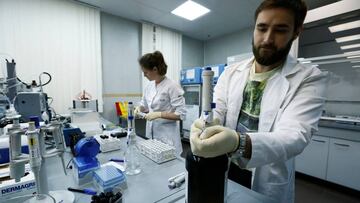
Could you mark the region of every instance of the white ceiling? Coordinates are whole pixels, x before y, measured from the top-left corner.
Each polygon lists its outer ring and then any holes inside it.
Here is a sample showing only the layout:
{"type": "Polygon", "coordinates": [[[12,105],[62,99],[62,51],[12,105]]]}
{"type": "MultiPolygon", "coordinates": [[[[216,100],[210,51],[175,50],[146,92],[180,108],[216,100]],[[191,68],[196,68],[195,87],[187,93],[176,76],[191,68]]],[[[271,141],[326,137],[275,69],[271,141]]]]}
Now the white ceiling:
{"type": "MultiPolygon", "coordinates": [[[[139,22],[149,22],[176,30],[187,36],[204,41],[241,30],[252,26],[254,22],[253,17],[255,10],[262,0],[193,0],[210,9],[211,12],[193,21],[186,20],[171,14],[171,11],[184,2],[186,0],[78,0],[78,1],[98,7],[101,11],[139,22]]],[[[339,1],[337,0],[305,0],[307,3],[309,8],[312,9],[339,1]]]]}

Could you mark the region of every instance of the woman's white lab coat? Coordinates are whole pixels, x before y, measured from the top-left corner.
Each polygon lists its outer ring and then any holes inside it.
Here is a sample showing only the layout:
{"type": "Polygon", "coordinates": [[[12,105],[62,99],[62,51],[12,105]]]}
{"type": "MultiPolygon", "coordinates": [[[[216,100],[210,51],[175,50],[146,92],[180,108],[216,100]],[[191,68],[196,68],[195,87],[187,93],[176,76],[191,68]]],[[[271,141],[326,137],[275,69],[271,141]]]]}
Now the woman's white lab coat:
{"type": "MultiPolygon", "coordinates": [[[[289,203],[294,202],[294,157],[302,152],[309,142],[313,131],[317,129],[317,124],[320,117],[325,100],[324,96],[327,79],[326,74],[314,67],[305,66],[299,63],[292,57],[288,56],[283,68],[271,77],[268,81],[262,97],[259,121],[258,132],[254,133],[247,133],[251,137],[252,147],[252,155],[250,160],[242,158],[237,154],[234,154],[235,159],[241,167],[248,168],[255,168],[252,183],[252,189],[272,198],[279,202],[289,203]]],[[[214,97],[216,104],[215,117],[219,118],[224,125],[232,129],[236,129],[239,114],[243,98],[243,91],[254,59],[252,58],[242,62],[230,65],[220,77],[215,88],[214,97]]]]}
{"type": "MultiPolygon", "coordinates": [[[[155,85],[155,81],[151,81],[145,89],[143,97],[140,103],[141,106],[145,107],[145,110],[151,112],[172,112],[179,116],[182,121],[185,117],[186,112],[185,105],[185,100],[183,96],[184,92],[180,86],[173,81],[166,77],[157,85],[155,85]]],[[[146,137],[160,140],[171,145],[175,146],[177,155],[180,155],[182,151],[182,147],[181,143],[179,121],[164,119],[159,118],[152,121],[147,121],[146,126],[146,137]]]]}

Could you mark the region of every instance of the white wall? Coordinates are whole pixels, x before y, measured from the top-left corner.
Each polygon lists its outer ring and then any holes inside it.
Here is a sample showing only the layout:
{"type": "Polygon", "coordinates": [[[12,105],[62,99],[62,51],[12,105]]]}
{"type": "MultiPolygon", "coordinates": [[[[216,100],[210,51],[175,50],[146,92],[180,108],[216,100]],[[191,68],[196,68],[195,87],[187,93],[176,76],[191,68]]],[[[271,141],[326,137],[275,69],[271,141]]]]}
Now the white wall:
{"type": "MultiPolygon", "coordinates": [[[[100,13],[97,9],[79,4],[73,1],[15,0],[0,0],[0,52],[7,54],[6,59],[15,59],[17,76],[24,82],[29,83],[35,79],[39,85],[39,74],[45,71],[52,75],[52,79],[49,85],[44,86],[44,90],[53,100],[50,105],[58,113],[68,113],[68,108],[72,106],[72,101],[76,98],[78,94],[84,90],[90,93],[93,97],[98,99],[100,106],[98,111],[102,111],[102,82],[101,59],[100,24],[100,13]]],[[[45,76],[41,78],[43,83],[47,81],[47,77],[45,76]]],[[[0,55],[1,65],[5,62],[0,55]]]]}
{"type": "Polygon", "coordinates": [[[128,20],[112,15],[104,13],[101,13],[101,29],[102,51],[103,83],[104,111],[103,116],[110,121],[114,122],[116,125],[118,122],[118,117],[116,116],[115,103],[117,101],[132,101],[136,102],[140,100],[141,92],[141,80],[142,74],[138,64],[138,59],[141,52],[141,24],[133,21],[128,20]]]}
{"type": "MultiPolygon", "coordinates": [[[[325,110],[327,114],[332,115],[343,115],[360,116],[360,68],[351,68],[352,64],[348,62],[344,63],[325,64],[318,67],[324,70],[329,72],[329,81],[326,93],[327,101],[325,105],[325,110]]],[[[325,40],[321,43],[316,43],[316,41],[300,46],[299,53],[299,57],[307,58],[312,57],[317,57],[337,54],[342,53],[338,45],[335,40],[325,40]]],[[[308,32],[303,35],[304,41],[309,42],[313,37],[311,36],[314,32],[308,32]]]]}
{"type": "Polygon", "coordinates": [[[324,70],[329,71],[329,82],[327,87],[326,96],[328,101],[326,102],[325,109],[326,113],[332,115],[343,115],[360,116],[360,68],[354,68],[347,66],[349,64],[339,63],[337,64],[331,64],[322,66],[324,70]]]}
{"type": "MultiPolygon", "coordinates": [[[[106,13],[101,13],[102,62],[103,70],[103,86],[104,108],[103,116],[107,119],[115,123],[118,122],[114,105],[116,101],[139,101],[142,93],[141,86],[141,78],[143,77],[137,61],[141,54],[141,24],[139,23],[106,13]]],[[[204,42],[189,37],[183,36],[182,53],[182,67],[203,66],[204,56],[204,42]]]]}
{"type": "Polygon", "coordinates": [[[238,31],[238,32],[227,35],[221,37],[206,41],[204,45],[204,65],[209,65],[213,64],[226,63],[227,57],[244,53],[250,52],[252,51],[251,44],[252,41],[253,27],[246,29],[238,31]]]}
{"type": "Polygon", "coordinates": [[[199,40],[194,39],[183,35],[182,40],[182,67],[185,68],[190,67],[203,66],[204,64],[204,42],[199,40]]]}

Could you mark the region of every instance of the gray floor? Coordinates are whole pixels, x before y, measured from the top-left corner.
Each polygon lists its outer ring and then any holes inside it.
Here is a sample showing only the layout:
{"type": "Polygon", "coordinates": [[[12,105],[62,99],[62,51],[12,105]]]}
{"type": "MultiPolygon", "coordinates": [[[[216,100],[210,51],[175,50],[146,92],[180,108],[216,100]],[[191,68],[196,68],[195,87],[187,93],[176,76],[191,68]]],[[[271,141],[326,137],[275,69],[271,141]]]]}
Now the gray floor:
{"type": "MultiPolygon", "coordinates": [[[[360,192],[343,187],[323,181],[304,175],[300,174],[296,174],[295,189],[295,202],[298,203],[360,203],[360,192]]],[[[189,149],[190,151],[190,146],[188,142],[183,142],[183,149],[182,158],[189,149]]]]}
{"type": "Polygon", "coordinates": [[[295,203],[301,203],[305,202],[308,203],[360,203],[360,192],[353,190],[337,185],[301,174],[296,174],[295,189],[295,203]]]}

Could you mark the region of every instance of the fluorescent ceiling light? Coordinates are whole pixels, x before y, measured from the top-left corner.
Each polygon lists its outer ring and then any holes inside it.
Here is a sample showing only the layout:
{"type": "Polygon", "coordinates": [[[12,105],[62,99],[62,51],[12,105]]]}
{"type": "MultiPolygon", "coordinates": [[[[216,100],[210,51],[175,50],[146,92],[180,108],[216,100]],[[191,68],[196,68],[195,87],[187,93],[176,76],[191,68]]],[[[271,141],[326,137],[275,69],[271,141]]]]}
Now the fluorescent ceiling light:
{"type": "Polygon", "coordinates": [[[211,11],[207,8],[195,2],[189,0],[182,4],[171,12],[171,13],[189,20],[191,21],[211,11]]]}
{"type": "Polygon", "coordinates": [[[360,63],[360,61],[351,61],[351,63],[360,63]]]}
{"type": "Polygon", "coordinates": [[[357,51],[354,51],[344,52],[345,57],[346,56],[359,55],[360,55],[360,51],[358,49],[357,51]]]}
{"type": "Polygon", "coordinates": [[[353,35],[344,37],[337,38],[335,39],[337,43],[345,42],[349,41],[358,40],[360,39],[360,34],[355,34],[357,35],[353,35]]]}
{"type": "Polygon", "coordinates": [[[355,58],[360,58],[360,55],[356,55],[354,56],[349,56],[346,58],[350,59],[355,58]]]}
{"type": "Polygon", "coordinates": [[[360,68],[360,65],[353,65],[355,66],[351,66],[354,68],[360,68]]]}
{"type": "Polygon", "coordinates": [[[344,46],[340,46],[341,49],[343,50],[348,49],[359,48],[360,47],[360,43],[356,44],[353,44],[344,46]]]}
{"type": "Polygon", "coordinates": [[[334,26],[329,27],[330,32],[333,32],[331,33],[342,31],[356,28],[360,27],[360,20],[356,20],[356,21],[345,23],[334,26]]]}
{"type": "Polygon", "coordinates": [[[306,64],[311,63],[311,61],[301,61],[302,64],[306,64]]]}

